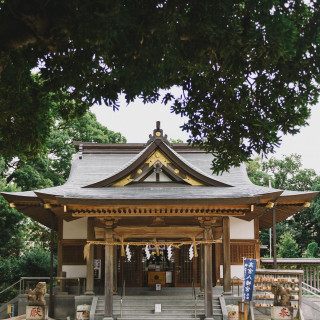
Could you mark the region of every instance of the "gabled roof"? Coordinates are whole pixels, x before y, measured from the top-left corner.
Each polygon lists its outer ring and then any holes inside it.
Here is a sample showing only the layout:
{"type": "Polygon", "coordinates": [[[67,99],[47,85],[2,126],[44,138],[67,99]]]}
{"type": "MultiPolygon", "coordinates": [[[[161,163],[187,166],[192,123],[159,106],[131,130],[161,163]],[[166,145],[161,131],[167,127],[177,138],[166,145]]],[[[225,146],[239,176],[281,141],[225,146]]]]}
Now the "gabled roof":
{"type": "Polygon", "coordinates": [[[202,185],[220,187],[229,187],[232,186],[214,179],[192,165],[188,162],[171,148],[163,137],[160,135],[154,138],[150,144],[145,147],[137,156],[133,158],[116,172],[107,178],[92,184],[85,186],[85,188],[97,188],[113,186],[123,186],[131,182],[136,178],[148,171],[153,170],[152,166],[159,162],[164,169],[166,169],[171,176],[184,181],[192,185],[202,185]]]}
{"type": "Polygon", "coordinates": [[[254,204],[254,210],[246,213],[242,218],[248,220],[259,217],[261,226],[266,227],[270,226],[272,210],[266,208],[266,203],[270,201],[279,203],[277,221],[283,220],[301,209],[305,203],[310,201],[316,196],[318,192],[292,192],[257,186],[251,183],[247,175],[245,166],[235,167],[220,175],[213,175],[211,168],[213,156],[203,151],[184,144],[170,144],[158,125],[146,144],[103,144],[75,142],[79,147],[79,153],[74,156],[70,175],[66,183],[60,186],[32,191],[12,193],[1,193],[7,200],[16,204],[18,210],[47,226],[50,220],[49,212],[43,209],[43,204],[47,202],[53,202],[61,208],[56,210],[56,214],[67,218],[72,213],[64,212],[62,208],[66,205],[72,204],[101,205],[106,206],[138,204],[143,205],[204,205],[245,204],[249,207],[254,204]],[[143,179],[154,171],[161,171],[170,178],[170,182],[162,182],[152,181],[143,179]]]}

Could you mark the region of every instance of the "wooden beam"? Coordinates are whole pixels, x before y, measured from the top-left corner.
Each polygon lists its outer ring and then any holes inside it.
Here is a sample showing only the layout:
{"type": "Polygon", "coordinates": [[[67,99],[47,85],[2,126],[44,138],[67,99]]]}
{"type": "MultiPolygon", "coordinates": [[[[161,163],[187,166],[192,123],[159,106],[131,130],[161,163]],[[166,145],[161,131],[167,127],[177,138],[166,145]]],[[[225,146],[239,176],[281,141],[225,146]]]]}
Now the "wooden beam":
{"type": "Polygon", "coordinates": [[[112,205],[108,206],[74,205],[68,205],[68,210],[72,212],[72,216],[77,218],[82,217],[96,217],[100,218],[107,217],[113,218],[132,217],[151,217],[155,216],[168,217],[179,217],[183,216],[194,217],[208,217],[212,218],[215,217],[232,216],[241,217],[250,212],[250,205],[236,204],[202,205],[167,205],[156,205],[144,206],[135,205],[129,206],[125,205],[121,206],[116,206],[112,205]]]}
{"type": "MultiPolygon", "coordinates": [[[[86,284],[86,290],[85,294],[94,294],[94,270],[93,266],[94,254],[94,247],[92,244],[89,248],[89,254],[87,259],[87,263],[86,284]]],[[[88,218],[87,223],[87,240],[95,241],[94,232],[94,218],[88,218]]]]}
{"type": "MultiPolygon", "coordinates": [[[[112,320],[113,318],[113,263],[113,246],[105,246],[105,301],[104,320],[112,320]]],[[[107,228],[105,232],[105,240],[108,241],[112,241],[113,239],[113,232],[111,228],[107,228]]]]}
{"type": "Polygon", "coordinates": [[[229,217],[223,217],[223,238],[222,242],[223,248],[223,288],[225,293],[227,293],[231,292],[231,267],[230,246],[230,221],[229,217]]]}
{"type": "Polygon", "coordinates": [[[202,238],[202,234],[203,229],[198,226],[180,226],[158,227],[150,227],[146,226],[138,227],[125,227],[119,226],[114,229],[114,236],[121,236],[125,238],[142,238],[142,239],[158,237],[171,238],[189,238],[191,237],[202,238]]]}

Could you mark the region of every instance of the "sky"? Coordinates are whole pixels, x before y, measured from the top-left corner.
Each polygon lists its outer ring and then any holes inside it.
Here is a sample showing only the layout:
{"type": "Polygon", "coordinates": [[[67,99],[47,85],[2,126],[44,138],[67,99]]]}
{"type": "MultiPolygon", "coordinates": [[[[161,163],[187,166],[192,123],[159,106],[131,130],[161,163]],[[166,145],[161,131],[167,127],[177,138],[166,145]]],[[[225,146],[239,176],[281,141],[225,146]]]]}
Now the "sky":
{"type": "MultiPolygon", "coordinates": [[[[95,113],[99,122],[111,130],[119,132],[126,137],[128,143],[142,143],[147,142],[149,135],[153,133],[157,121],[161,121],[161,127],[168,136],[168,138],[179,139],[186,141],[188,138],[188,134],[182,131],[180,127],[187,119],[170,112],[170,107],[164,105],[159,102],[154,104],[145,104],[141,101],[137,100],[127,105],[123,97],[120,97],[120,109],[114,112],[112,109],[105,106],[92,106],[91,111],[95,113]]],[[[301,128],[301,132],[293,136],[283,136],[281,147],[277,149],[276,153],[267,157],[274,156],[279,159],[284,155],[288,155],[295,153],[302,155],[303,168],[313,169],[320,175],[320,104],[312,107],[312,112],[309,121],[309,126],[301,128]]]]}

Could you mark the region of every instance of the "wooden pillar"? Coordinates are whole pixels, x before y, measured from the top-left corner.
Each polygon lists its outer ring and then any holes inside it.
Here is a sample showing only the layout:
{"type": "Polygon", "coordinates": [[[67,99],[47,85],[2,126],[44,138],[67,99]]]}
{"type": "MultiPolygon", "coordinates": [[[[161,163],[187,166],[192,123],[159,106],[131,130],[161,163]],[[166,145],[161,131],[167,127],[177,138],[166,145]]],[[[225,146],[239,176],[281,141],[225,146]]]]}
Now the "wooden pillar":
{"type": "Polygon", "coordinates": [[[217,243],[213,246],[215,246],[215,267],[216,285],[219,286],[221,285],[221,283],[220,266],[222,262],[221,261],[221,247],[222,247],[221,243],[217,243]]]}
{"type": "Polygon", "coordinates": [[[114,246],[113,249],[113,292],[117,292],[117,246],[114,246]]]}
{"type": "Polygon", "coordinates": [[[49,298],[49,315],[52,319],[54,316],[54,311],[53,292],[53,266],[54,246],[54,240],[55,220],[55,214],[50,209],[51,230],[50,249],[50,279],[49,298]]]}
{"type": "Polygon", "coordinates": [[[272,209],[272,220],[273,238],[273,268],[276,269],[277,269],[277,251],[276,234],[276,203],[274,203],[274,205],[272,209]]]}
{"type": "Polygon", "coordinates": [[[255,258],[257,261],[257,268],[261,267],[260,266],[260,248],[259,231],[259,218],[255,218],[254,221],[254,229],[255,247],[255,258]]]}
{"type": "MultiPolygon", "coordinates": [[[[94,257],[94,247],[92,244],[89,249],[89,252],[87,260],[87,264],[86,285],[86,290],[85,294],[94,294],[94,267],[93,263],[94,257]]],[[[87,221],[87,240],[93,241],[95,239],[94,236],[94,218],[90,217],[89,217],[87,221]]]]}
{"type": "Polygon", "coordinates": [[[201,244],[200,247],[200,291],[203,293],[205,290],[205,268],[204,261],[205,263],[204,256],[204,244],[201,244]]]}
{"type": "MultiPolygon", "coordinates": [[[[106,245],[105,248],[105,305],[104,316],[103,320],[110,320],[114,318],[112,318],[113,312],[113,246],[110,246],[106,245]]],[[[112,241],[113,239],[113,233],[112,228],[107,228],[105,232],[105,240],[108,241],[112,241]]]]}
{"type": "Polygon", "coordinates": [[[63,248],[62,244],[63,236],[63,218],[59,217],[58,220],[58,231],[57,229],[58,237],[58,244],[57,261],[57,272],[58,276],[61,276],[62,272],[62,252],[63,248]]]}
{"type": "MultiPolygon", "coordinates": [[[[58,218],[58,228],[57,232],[58,238],[58,243],[57,262],[57,273],[58,277],[66,277],[66,272],[62,272],[62,266],[63,260],[62,262],[63,247],[62,243],[63,239],[63,218],[59,217],[58,218]]],[[[65,283],[66,283],[64,279],[60,279],[60,292],[64,292],[65,290],[65,283]]]]}
{"type": "MultiPolygon", "coordinates": [[[[213,319],[213,313],[212,292],[212,245],[211,243],[209,244],[205,244],[204,247],[204,275],[205,303],[205,319],[213,319]]],[[[205,228],[204,233],[204,239],[207,240],[211,240],[211,234],[212,236],[211,228],[205,228]]]]}
{"type": "Polygon", "coordinates": [[[224,293],[230,293],[231,291],[231,266],[230,259],[231,261],[230,252],[230,221],[229,217],[223,217],[223,285],[224,293]]]}

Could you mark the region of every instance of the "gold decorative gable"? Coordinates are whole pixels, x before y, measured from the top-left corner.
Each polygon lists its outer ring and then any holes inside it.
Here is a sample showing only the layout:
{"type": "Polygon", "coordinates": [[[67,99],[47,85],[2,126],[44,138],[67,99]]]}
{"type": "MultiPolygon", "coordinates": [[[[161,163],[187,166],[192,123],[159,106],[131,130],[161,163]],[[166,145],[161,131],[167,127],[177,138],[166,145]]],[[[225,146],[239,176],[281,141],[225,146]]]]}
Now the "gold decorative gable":
{"type": "Polygon", "coordinates": [[[116,182],[111,186],[124,186],[138,179],[144,175],[152,169],[158,163],[166,168],[170,175],[176,177],[180,181],[182,180],[190,185],[194,185],[200,186],[204,184],[197,180],[196,180],[180,169],[165,156],[161,151],[157,149],[153,152],[151,154],[143,164],[139,168],[135,170],[124,178],[116,182]]]}

